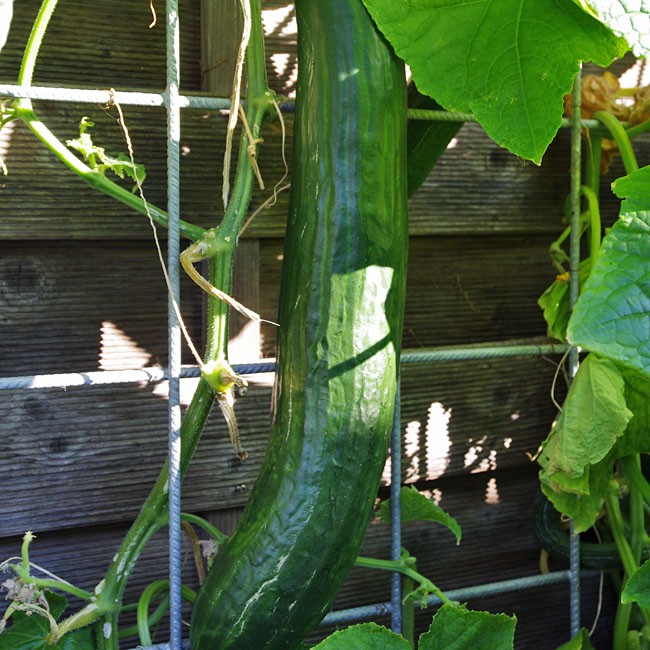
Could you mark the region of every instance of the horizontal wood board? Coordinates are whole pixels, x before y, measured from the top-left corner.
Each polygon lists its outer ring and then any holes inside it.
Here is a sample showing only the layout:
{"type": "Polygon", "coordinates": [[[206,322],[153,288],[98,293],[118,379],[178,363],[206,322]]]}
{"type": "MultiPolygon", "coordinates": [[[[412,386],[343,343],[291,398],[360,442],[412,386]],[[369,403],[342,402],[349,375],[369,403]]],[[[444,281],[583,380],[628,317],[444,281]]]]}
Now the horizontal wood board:
{"type": "MultiPolygon", "coordinates": [[[[548,252],[549,237],[530,235],[484,235],[479,237],[447,236],[411,238],[407,274],[407,291],[403,340],[403,347],[408,349],[444,345],[460,345],[489,340],[502,340],[546,334],[546,325],[537,303],[538,298],[555,277],[556,272],[551,264],[548,252]]],[[[260,312],[265,319],[276,320],[283,252],[282,240],[262,240],[260,254],[260,312]]],[[[274,356],[276,331],[275,327],[262,323],[262,356],[274,356]]]]}
{"type": "MultiPolygon", "coordinates": [[[[80,387],[34,391],[3,391],[0,415],[6,433],[0,440],[5,472],[13,477],[12,489],[0,494],[1,535],[16,535],[28,528],[46,530],[127,521],[134,517],[154,482],[166,454],[166,405],[165,384],[153,386],[80,387]]],[[[405,365],[403,369],[402,432],[404,440],[403,475],[410,482],[510,467],[530,466],[525,452],[534,453],[548,431],[555,414],[548,393],[555,368],[542,358],[405,365]]],[[[270,384],[255,385],[261,378],[250,376],[251,387],[236,407],[243,443],[250,456],[244,465],[234,456],[223,421],[215,408],[184,483],[183,495],[186,508],[209,510],[243,505],[253,484],[267,444],[270,422],[270,384]]],[[[183,380],[182,399],[188,403],[196,380],[183,380]]],[[[390,481],[389,471],[384,472],[384,484],[390,481]]]]}
{"type": "MultiPolygon", "coordinates": [[[[81,242],[74,240],[55,242],[0,242],[0,370],[4,376],[141,367],[166,363],[166,289],[151,236],[148,242],[81,242]]],[[[546,326],[536,300],[555,275],[547,254],[547,238],[540,236],[485,236],[474,240],[462,237],[412,238],[410,249],[403,347],[410,349],[532,337],[545,334],[546,326]]],[[[262,240],[257,261],[253,256],[235,283],[234,298],[247,300],[238,290],[238,282],[243,282],[247,274],[259,275],[259,309],[264,318],[275,321],[283,250],[281,240],[262,240]]],[[[182,273],[181,308],[193,339],[200,348],[203,293],[182,273]]],[[[238,351],[240,361],[275,356],[275,325],[262,324],[262,350],[238,351]]],[[[194,363],[184,345],[184,362],[194,363]]],[[[237,328],[249,326],[237,320],[237,328]]]]}

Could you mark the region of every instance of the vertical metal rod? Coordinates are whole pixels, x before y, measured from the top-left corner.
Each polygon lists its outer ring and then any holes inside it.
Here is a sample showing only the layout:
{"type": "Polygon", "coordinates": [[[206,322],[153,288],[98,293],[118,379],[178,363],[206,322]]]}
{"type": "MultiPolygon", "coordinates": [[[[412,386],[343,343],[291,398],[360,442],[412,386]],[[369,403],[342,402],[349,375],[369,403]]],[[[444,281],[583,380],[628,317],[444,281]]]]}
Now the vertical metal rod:
{"type": "MultiPolygon", "coordinates": [[[[574,83],[573,94],[573,107],[571,119],[571,222],[570,245],[570,309],[572,310],[579,297],[580,234],[581,162],[581,72],[579,71],[574,83]]],[[[570,532],[570,569],[569,573],[570,591],[570,625],[571,637],[577,636],[580,628],[580,558],[579,535],[574,532],[573,520],[571,521],[570,532]]],[[[578,348],[572,347],[569,353],[569,377],[573,378],[577,372],[579,363],[578,348]]]]}
{"type": "Polygon", "coordinates": [[[169,344],[169,437],[168,442],[169,464],[169,570],[170,592],[170,650],[181,650],[181,570],[180,473],[180,456],[181,448],[180,433],[181,419],[179,391],[181,359],[181,348],[180,329],[172,302],[180,303],[179,273],[179,250],[180,180],[179,176],[180,144],[179,64],[180,50],[178,0],[167,0],[166,52],[167,72],[167,83],[166,94],[168,119],[167,140],[167,174],[169,226],[168,231],[168,269],[172,295],[168,300],[169,344]]]}
{"type": "MultiPolygon", "coordinates": [[[[400,396],[401,392],[400,381],[398,377],[395,400],[393,424],[391,435],[391,487],[390,491],[391,507],[391,560],[399,560],[401,553],[401,515],[400,500],[401,478],[401,435],[400,412],[400,396]]],[[[399,635],[402,631],[401,588],[401,575],[396,572],[391,575],[391,630],[399,635]]]]}

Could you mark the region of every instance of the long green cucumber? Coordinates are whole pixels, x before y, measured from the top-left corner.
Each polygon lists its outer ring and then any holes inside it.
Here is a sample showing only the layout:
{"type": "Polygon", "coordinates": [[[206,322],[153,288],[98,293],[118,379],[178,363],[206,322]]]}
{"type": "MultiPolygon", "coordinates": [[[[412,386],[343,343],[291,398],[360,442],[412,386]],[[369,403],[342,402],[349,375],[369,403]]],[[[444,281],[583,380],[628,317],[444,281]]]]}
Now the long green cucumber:
{"type": "Polygon", "coordinates": [[[192,650],[294,649],[328,610],[357,554],[371,513],[385,460],[391,427],[402,330],[408,238],[406,204],[406,91],[403,67],[374,26],[360,0],[297,0],[299,67],[296,103],[294,162],[279,311],[278,364],[274,395],[274,420],[268,453],[240,524],[218,556],[196,599],[192,615],[190,638],[192,650]]]}

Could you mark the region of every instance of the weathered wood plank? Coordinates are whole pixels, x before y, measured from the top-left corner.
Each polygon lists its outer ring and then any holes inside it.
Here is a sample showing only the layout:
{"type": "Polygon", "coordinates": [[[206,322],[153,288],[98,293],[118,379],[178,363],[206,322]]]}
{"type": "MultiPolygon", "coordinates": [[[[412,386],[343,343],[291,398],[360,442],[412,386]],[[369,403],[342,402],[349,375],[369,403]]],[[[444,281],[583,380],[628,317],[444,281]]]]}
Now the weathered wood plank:
{"type": "MultiPolygon", "coordinates": [[[[30,244],[0,243],[0,371],[5,376],[104,369],[133,368],[167,363],[167,291],[153,241],[146,245],[125,243],[86,243],[74,242],[52,246],[45,242],[30,244]]],[[[200,342],[201,292],[185,275],[182,279],[181,308],[193,340],[200,342]]],[[[192,363],[193,359],[184,348],[184,362],[192,363]]]]}
{"type": "MultiPolygon", "coordinates": [[[[536,300],[556,276],[547,253],[549,238],[542,236],[483,236],[473,237],[411,237],[408,266],[406,307],[403,342],[405,348],[429,347],[443,345],[462,345],[466,343],[543,335],[547,329],[536,300]]],[[[265,319],[276,319],[283,248],[282,241],[265,239],[262,243],[260,278],[261,313],[265,319]]],[[[275,328],[262,324],[262,356],[274,356],[275,328]]]]}
{"type": "MultiPolygon", "coordinates": [[[[148,1],[126,3],[119,0],[107,0],[100,3],[90,3],[83,0],[69,0],[56,8],[40,53],[34,77],[34,85],[48,85],[76,87],[135,89],[165,89],[165,1],[154,0],[157,19],[155,26],[149,29],[152,17],[148,1]]],[[[179,20],[181,27],[181,80],[183,89],[199,90],[200,79],[200,0],[180,0],[179,5],[179,20]]],[[[7,83],[15,83],[25,45],[40,4],[40,0],[22,0],[15,4],[14,15],[8,40],[0,58],[0,79],[7,83]]]]}
{"type": "MultiPolygon", "coordinates": [[[[76,387],[67,390],[3,391],[0,414],[5,433],[0,442],[4,471],[12,478],[12,488],[0,494],[4,535],[15,535],[27,528],[46,530],[126,521],[134,517],[151,487],[166,455],[166,397],[163,386],[76,387]]],[[[547,396],[554,368],[542,359],[530,359],[440,363],[435,365],[408,365],[403,367],[402,433],[404,438],[403,477],[410,482],[493,471],[510,467],[532,466],[524,452],[534,452],[550,427],[555,411],[547,396]]],[[[255,479],[266,448],[270,426],[270,377],[249,376],[252,385],[236,407],[243,443],[250,456],[244,465],[233,454],[225,425],[215,408],[182,488],[185,507],[203,510],[242,506],[255,479]]],[[[196,380],[183,380],[182,402],[188,403],[196,380]]],[[[384,484],[390,480],[386,470],[384,484]]]]}

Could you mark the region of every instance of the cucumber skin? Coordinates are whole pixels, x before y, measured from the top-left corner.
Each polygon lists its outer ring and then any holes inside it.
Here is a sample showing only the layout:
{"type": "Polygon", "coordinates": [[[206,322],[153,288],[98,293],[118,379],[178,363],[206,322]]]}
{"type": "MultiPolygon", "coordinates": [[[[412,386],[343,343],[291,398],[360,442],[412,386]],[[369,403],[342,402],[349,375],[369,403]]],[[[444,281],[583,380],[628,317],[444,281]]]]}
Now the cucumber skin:
{"type": "Polygon", "coordinates": [[[298,0],[299,61],[294,148],[294,168],[279,308],[278,369],[274,391],[274,420],[268,453],[240,524],[217,558],[199,592],[192,614],[190,638],[192,650],[294,649],[329,609],[358,552],[374,503],[386,456],[392,421],[402,330],[408,238],[406,202],[406,90],[403,66],[376,30],[360,0],[298,0]]]}

